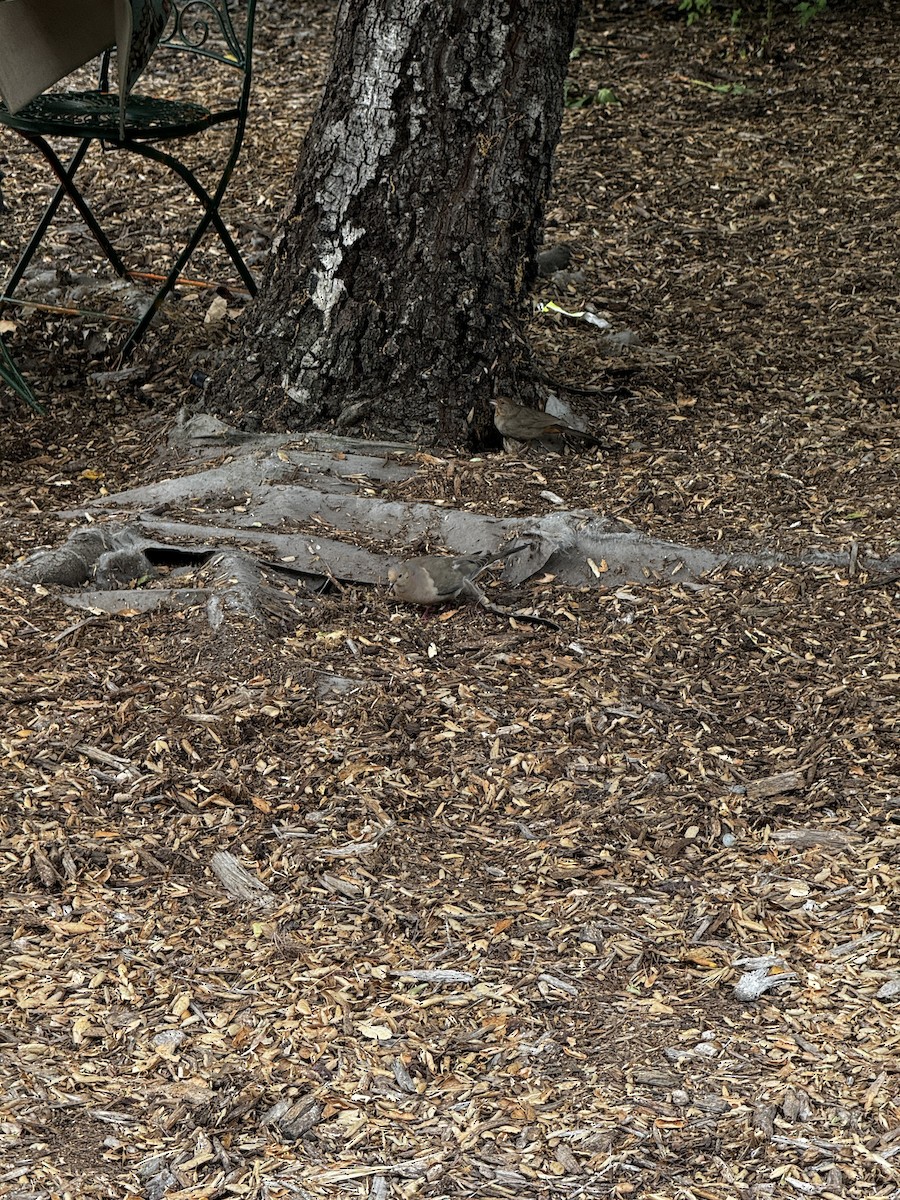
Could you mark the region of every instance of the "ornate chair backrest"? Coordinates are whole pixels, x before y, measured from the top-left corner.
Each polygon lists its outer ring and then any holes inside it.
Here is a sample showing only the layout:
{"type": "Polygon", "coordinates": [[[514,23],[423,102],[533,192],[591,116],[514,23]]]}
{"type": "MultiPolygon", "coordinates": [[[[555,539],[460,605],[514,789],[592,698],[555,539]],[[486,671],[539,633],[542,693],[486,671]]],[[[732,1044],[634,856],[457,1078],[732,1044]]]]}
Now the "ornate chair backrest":
{"type": "MultiPolygon", "coordinates": [[[[247,115],[249,102],[256,0],[248,0],[242,5],[236,0],[169,0],[170,14],[156,50],[187,52],[195,56],[200,56],[236,70],[243,75],[238,106],[228,110],[229,114],[240,119],[242,129],[247,115]],[[244,10],[244,19],[237,24],[232,17],[241,6],[244,10]]],[[[98,90],[105,93],[110,90],[109,80],[111,53],[106,50],[101,57],[98,90]]]]}
{"type": "Polygon", "coordinates": [[[171,0],[171,15],[159,43],[159,47],[192,52],[233,67],[249,75],[252,58],[252,45],[256,0],[246,0],[243,36],[239,34],[232,17],[238,7],[236,0],[171,0]]]}

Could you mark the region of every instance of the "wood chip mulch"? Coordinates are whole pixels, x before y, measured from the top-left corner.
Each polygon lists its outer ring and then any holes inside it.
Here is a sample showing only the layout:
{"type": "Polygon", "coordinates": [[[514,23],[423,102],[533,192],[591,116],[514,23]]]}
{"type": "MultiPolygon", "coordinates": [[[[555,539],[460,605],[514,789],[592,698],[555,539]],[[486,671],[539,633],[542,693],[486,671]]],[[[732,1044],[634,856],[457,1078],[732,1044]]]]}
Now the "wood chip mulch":
{"type": "MultiPolygon", "coordinates": [[[[900,1195],[900,934],[899,585],[818,566],[767,571],[723,571],[700,588],[647,586],[565,592],[547,575],[522,590],[561,630],[532,629],[468,605],[426,618],[360,586],[326,594],[300,625],[209,630],[203,611],[84,616],[43,591],[0,590],[0,1193],[3,1200],[427,1197],[841,1198],[890,1200],[900,1195]]],[[[446,455],[423,466],[421,491],[501,512],[586,504],[678,541],[798,551],[811,545],[896,551],[897,417],[891,214],[896,212],[896,146],[886,114],[900,75],[893,8],[783,25],[764,56],[741,30],[668,20],[662,7],[589,7],[571,68],[582,94],[611,87],[622,102],[569,109],[550,233],[575,243],[585,278],[553,293],[563,308],[595,310],[641,334],[642,347],[605,358],[579,323],[535,322],[535,338],[548,372],[606,392],[572,401],[608,431],[619,453],[554,459],[496,472],[485,455],[458,496],[446,455]]],[[[136,384],[89,383],[76,333],[31,317],[11,344],[26,371],[43,361],[56,406],[47,423],[4,407],[0,524],[4,562],[68,533],[53,511],[159,474],[164,417],[185,397],[185,361],[220,351],[239,323],[213,334],[188,312],[153,334],[136,384]]],[[[327,50],[330,9],[274,2],[262,7],[260,102],[291,127],[258,125],[232,194],[239,236],[275,222],[302,128],[285,103],[306,119],[327,50]]],[[[4,141],[4,191],[28,190],[4,141]]]]}

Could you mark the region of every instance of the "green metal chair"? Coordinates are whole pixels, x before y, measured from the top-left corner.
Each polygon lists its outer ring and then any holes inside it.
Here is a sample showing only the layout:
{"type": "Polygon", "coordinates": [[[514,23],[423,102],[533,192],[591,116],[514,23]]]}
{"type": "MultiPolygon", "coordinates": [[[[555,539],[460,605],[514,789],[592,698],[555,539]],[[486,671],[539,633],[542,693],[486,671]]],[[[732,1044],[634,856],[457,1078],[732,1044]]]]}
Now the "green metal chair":
{"type": "Polygon", "coordinates": [[[248,113],[256,0],[246,0],[242,36],[238,33],[237,0],[172,0],[172,13],[157,50],[187,51],[238,73],[232,106],[212,109],[194,101],[154,98],[136,94],[128,96],[122,133],[119,96],[109,90],[109,51],[102,56],[98,87],[92,91],[46,92],[13,115],[0,103],[0,124],[11,128],[41,151],[60,183],[6,285],[5,297],[12,297],[65,196],[69,197],[118,276],[131,275],[76,184],[76,174],[92,143],[100,142],[105,150],[125,150],[163,164],[177,174],[191,190],[203,209],[198,223],[155,296],[121,349],[126,357],[139,342],[159,308],[176,283],[205,232],[212,225],[251,295],[256,293],[256,283],[220,215],[219,208],[239,155],[248,113]],[[208,190],[178,157],[158,145],[192,137],[217,125],[232,125],[232,143],[217,185],[208,190]],[[67,165],[62,161],[46,138],[77,139],[78,146],[67,165]]]}

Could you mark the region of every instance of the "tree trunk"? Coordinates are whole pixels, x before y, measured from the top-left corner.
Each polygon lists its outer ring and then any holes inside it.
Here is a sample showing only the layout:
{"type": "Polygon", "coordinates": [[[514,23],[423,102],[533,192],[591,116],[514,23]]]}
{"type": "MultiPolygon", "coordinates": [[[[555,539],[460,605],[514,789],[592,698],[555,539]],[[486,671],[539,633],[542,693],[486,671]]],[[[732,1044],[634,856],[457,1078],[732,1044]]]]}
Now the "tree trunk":
{"type": "Polygon", "coordinates": [[[292,204],[276,242],[259,296],[248,313],[243,344],[224,377],[218,409],[268,428],[307,428],[331,422],[338,429],[479,446],[492,437],[489,397],[512,390],[520,397],[534,393],[522,323],[561,121],[565,77],[580,0],[342,0],[331,70],[297,170],[292,204]]]}

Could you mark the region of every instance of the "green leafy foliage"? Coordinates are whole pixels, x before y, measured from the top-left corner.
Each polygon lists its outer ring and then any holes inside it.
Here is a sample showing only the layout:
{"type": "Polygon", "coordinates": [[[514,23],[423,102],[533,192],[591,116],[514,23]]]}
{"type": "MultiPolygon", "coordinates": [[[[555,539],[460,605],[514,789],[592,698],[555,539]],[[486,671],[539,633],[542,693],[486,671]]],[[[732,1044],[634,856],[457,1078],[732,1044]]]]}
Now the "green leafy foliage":
{"type": "Polygon", "coordinates": [[[685,14],[688,25],[693,24],[702,17],[711,16],[713,7],[712,0],[680,0],[678,7],[680,12],[685,14]]]}
{"type": "Polygon", "coordinates": [[[595,104],[602,105],[617,104],[621,103],[614,90],[603,86],[595,91],[584,91],[576,81],[570,78],[565,81],[564,102],[566,107],[572,109],[581,109],[595,104]]]}
{"type": "MultiPolygon", "coordinates": [[[[730,17],[731,24],[735,26],[744,21],[763,18],[769,25],[773,21],[776,7],[776,0],[746,0],[740,5],[725,3],[717,3],[717,0],[679,0],[678,11],[685,15],[688,26],[703,18],[710,18],[717,15],[730,17]]],[[[829,0],[800,0],[796,4],[791,0],[791,6],[801,27],[805,27],[809,22],[823,14],[828,8],[829,0]]]]}
{"type": "Polygon", "coordinates": [[[819,16],[828,8],[828,0],[801,0],[801,2],[796,4],[795,8],[800,26],[805,27],[810,21],[819,16]]]}

